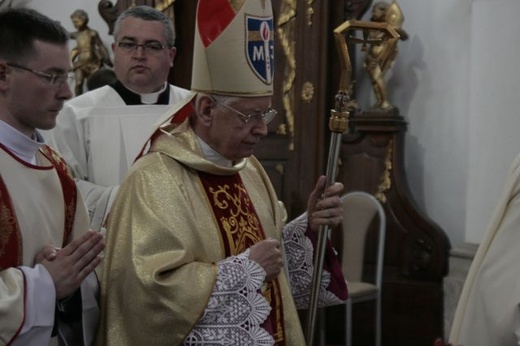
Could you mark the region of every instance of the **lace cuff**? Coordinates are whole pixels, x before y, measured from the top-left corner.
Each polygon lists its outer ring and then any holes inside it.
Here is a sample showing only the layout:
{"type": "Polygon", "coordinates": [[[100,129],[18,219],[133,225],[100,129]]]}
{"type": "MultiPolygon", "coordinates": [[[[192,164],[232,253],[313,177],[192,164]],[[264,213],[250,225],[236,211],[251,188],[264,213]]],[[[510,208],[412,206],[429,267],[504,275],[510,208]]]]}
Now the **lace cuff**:
{"type": "Polygon", "coordinates": [[[249,249],[244,252],[237,256],[230,257],[217,263],[218,271],[217,279],[214,288],[203,316],[197,323],[185,340],[184,345],[205,345],[209,344],[228,345],[273,345],[274,341],[269,333],[259,326],[268,318],[271,308],[260,292],[266,273],[260,265],[253,261],[249,260],[249,249]]]}
{"type": "MultiPolygon", "coordinates": [[[[308,230],[308,223],[307,214],[304,213],[286,226],[283,231],[283,241],[286,254],[286,260],[288,264],[289,276],[291,288],[294,300],[298,309],[306,309],[309,307],[310,293],[312,286],[312,277],[314,269],[314,247],[312,242],[306,234],[308,230]]],[[[340,304],[344,301],[328,289],[331,279],[331,273],[324,269],[322,275],[320,286],[319,300],[318,304],[320,307],[340,304]]]]}

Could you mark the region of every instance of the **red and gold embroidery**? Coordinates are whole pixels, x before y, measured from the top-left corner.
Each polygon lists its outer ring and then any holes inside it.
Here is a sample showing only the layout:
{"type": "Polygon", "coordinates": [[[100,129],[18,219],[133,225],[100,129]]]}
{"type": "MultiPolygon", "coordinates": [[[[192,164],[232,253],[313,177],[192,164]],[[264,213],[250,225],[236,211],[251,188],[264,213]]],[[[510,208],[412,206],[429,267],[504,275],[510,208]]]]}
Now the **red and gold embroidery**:
{"type": "Polygon", "coordinates": [[[61,156],[48,146],[44,145],[40,150],[53,164],[60,180],[62,187],[65,209],[65,219],[63,241],[63,246],[67,245],[71,240],[72,232],[74,223],[77,199],[77,187],[68,166],[61,156]]]}
{"type": "MultiPolygon", "coordinates": [[[[0,175],[0,270],[21,265],[23,256],[23,251],[21,235],[14,207],[11,200],[7,187],[0,175]]],[[[65,210],[65,220],[64,229],[63,246],[69,243],[71,239],[76,210],[77,188],[68,167],[62,158],[53,150],[46,145],[41,147],[41,151],[51,162],[55,168],[61,183],[64,198],[65,210]]],[[[0,147],[5,150],[12,156],[16,158],[6,147],[0,144],[0,147]]]]}
{"type": "Polygon", "coordinates": [[[0,177],[0,270],[2,270],[20,265],[22,262],[22,257],[23,253],[21,243],[21,233],[17,221],[13,205],[5,184],[1,176],[0,177]]]}
{"type": "MultiPolygon", "coordinates": [[[[218,176],[199,172],[199,176],[209,201],[219,227],[225,250],[225,256],[238,255],[259,241],[266,239],[266,237],[253,204],[241,179],[239,174],[228,176],[218,176]]],[[[277,345],[285,345],[283,322],[283,311],[280,286],[278,280],[276,279],[268,283],[262,293],[271,306],[272,310],[266,323],[270,324],[271,328],[266,328],[271,332],[277,345]]]]}

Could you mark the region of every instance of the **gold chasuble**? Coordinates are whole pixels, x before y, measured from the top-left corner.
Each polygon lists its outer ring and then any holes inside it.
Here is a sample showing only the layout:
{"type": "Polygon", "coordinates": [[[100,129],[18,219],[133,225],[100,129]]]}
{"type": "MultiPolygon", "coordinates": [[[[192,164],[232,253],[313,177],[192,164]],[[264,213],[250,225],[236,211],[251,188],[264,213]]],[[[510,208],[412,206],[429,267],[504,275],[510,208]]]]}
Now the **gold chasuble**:
{"type": "MultiPolygon", "coordinates": [[[[199,176],[215,217],[215,221],[219,226],[226,257],[238,255],[250,247],[266,238],[251,200],[243,184],[239,174],[224,176],[215,175],[199,172],[199,176]]],[[[284,345],[283,313],[280,288],[277,278],[264,285],[262,292],[272,309],[268,319],[262,326],[273,336],[277,345],[284,345]]]]}
{"type": "MultiPolygon", "coordinates": [[[[284,212],[268,177],[258,160],[253,156],[234,162],[231,167],[217,165],[206,157],[199,141],[188,120],[180,122],[183,116],[192,113],[190,102],[200,93],[245,97],[268,97],[273,95],[275,29],[271,0],[198,0],[194,40],[191,94],[173,107],[157,124],[161,124],[150,140],[150,151],[135,162],[120,188],[107,221],[107,240],[101,294],[102,318],[98,335],[98,345],[137,345],[170,346],[223,345],[227,346],[260,345],[301,346],[305,341],[294,299],[306,296],[306,284],[311,281],[313,247],[306,217],[298,218],[282,231],[284,212]],[[249,247],[269,237],[286,244],[286,265],[276,279],[265,285],[266,271],[257,263],[249,259],[249,247]],[[294,288],[292,293],[286,270],[290,270],[294,288]]],[[[330,282],[330,272],[326,272],[327,281],[336,286],[345,300],[347,292],[341,270],[336,270],[338,280],[330,282]]],[[[324,288],[326,301],[340,302],[337,296],[324,288]]]]}
{"type": "MultiPolygon", "coordinates": [[[[281,240],[283,211],[267,175],[258,161],[253,157],[242,160],[229,167],[218,166],[205,158],[197,138],[187,120],[170,130],[154,137],[149,152],[136,161],[121,187],[109,215],[107,226],[107,246],[105,255],[101,294],[102,318],[98,335],[98,345],[182,345],[206,313],[219,276],[218,263],[240,253],[261,239],[270,238],[281,240]]],[[[268,287],[258,285],[271,308],[266,318],[257,321],[249,330],[265,330],[274,338],[277,345],[304,345],[305,341],[285,269],[268,287]]],[[[240,319],[243,311],[239,311],[233,318],[240,319]]],[[[250,318],[255,312],[253,308],[245,318],[250,318]]]]}

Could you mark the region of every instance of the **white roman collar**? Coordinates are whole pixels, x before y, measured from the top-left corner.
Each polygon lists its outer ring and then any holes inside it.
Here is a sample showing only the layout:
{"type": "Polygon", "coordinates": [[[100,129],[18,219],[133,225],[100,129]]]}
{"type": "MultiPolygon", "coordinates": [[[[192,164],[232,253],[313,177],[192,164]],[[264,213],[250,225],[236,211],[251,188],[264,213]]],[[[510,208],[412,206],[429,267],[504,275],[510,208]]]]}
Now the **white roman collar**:
{"type": "Polygon", "coordinates": [[[5,146],[13,153],[22,160],[28,163],[35,165],[37,164],[36,157],[37,152],[44,143],[43,137],[36,130],[33,136],[35,138],[30,138],[0,119],[0,142],[5,146]]]}
{"type": "Polygon", "coordinates": [[[201,146],[206,159],[219,166],[228,167],[232,167],[232,161],[227,159],[220,154],[212,148],[204,141],[199,137],[197,137],[199,142],[201,146]]]}
{"type": "Polygon", "coordinates": [[[131,89],[127,87],[127,88],[136,94],[140,95],[142,104],[156,104],[160,95],[167,87],[167,82],[165,82],[164,85],[159,91],[151,93],[144,93],[146,94],[136,92],[136,91],[131,89]]]}

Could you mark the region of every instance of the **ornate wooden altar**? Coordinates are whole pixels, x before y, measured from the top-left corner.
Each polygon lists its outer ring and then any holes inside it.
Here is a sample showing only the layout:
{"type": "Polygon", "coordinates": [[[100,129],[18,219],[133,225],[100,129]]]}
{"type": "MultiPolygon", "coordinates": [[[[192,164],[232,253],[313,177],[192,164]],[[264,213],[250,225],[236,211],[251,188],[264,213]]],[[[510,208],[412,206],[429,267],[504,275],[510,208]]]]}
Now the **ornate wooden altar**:
{"type": "MultiPolygon", "coordinates": [[[[416,206],[408,188],[404,166],[404,145],[407,128],[406,119],[396,110],[385,113],[362,112],[351,119],[353,133],[344,135],[342,140],[338,180],[344,183],[346,191],[361,190],[374,194],[383,201],[388,223],[387,229],[382,308],[383,346],[431,346],[435,338],[443,335],[443,300],[442,279],[446,275],[450,244],[444,232],[416,206]]],[[[279,116],[269,126],[269,134],[262,142],[257,154],[267,171],[280,198],[286,205],[291,218],[305,211],[308,194],[312,191],[317,177],[325,171],[329,138],[327,123],[338,85],[339,67],[332,31],[346,20],[360,18],[371,5],[372,0],[331,1],[309,0],[272,0],[277,24],[276,35],[275,94],[272,106],[279,110],[279,116]]],[[[119,1],[114,5],[104,0],[99,3],[100,12],[110,26],[119,12],[134,4],[146,4],[156,6],[169,3],[177,33],[177,55],[170,81],[189,89],[196,0],[156,1],[119,1]]],[[[373,307],[368,304],[356,306],[354,316],[361,317],[354,322],[354,345],[372,345],[373,307]]],[[[343,344],[343,313],[338,306],[326,312],[335,319],[329,319],[327,339],[329,344],[343,344]]],[[[369,245],[366,252],[366,263],[373,263],[374,247],[369,245]]]]}

